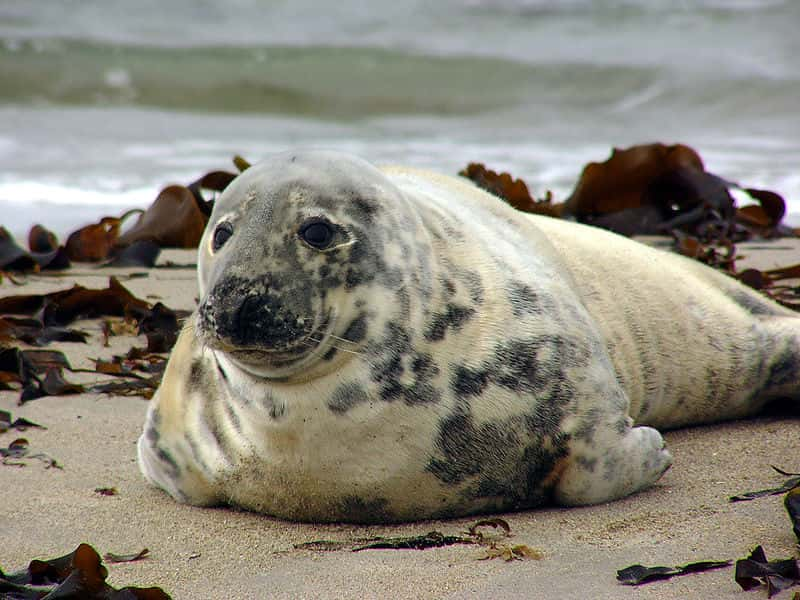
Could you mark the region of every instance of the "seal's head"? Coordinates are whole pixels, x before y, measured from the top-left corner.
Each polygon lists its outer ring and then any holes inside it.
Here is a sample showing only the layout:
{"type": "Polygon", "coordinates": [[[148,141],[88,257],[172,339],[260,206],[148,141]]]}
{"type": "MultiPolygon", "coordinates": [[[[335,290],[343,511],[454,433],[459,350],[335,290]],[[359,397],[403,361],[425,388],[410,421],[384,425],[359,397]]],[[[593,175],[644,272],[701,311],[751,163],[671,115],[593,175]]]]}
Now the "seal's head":
{"type": "Polygon", "coordinates": [[[403,285],[404,275],[386,263],[385,245],[403,236],[403,194],[379,171],[363,160],[335,153],[317,151],[294,154],[281,154],[251,167],[231,183],[217,201],[199,248],[198,267],[200,302],[195,325],[199,339],[226,362],[260,378],[279,379],[308,378],[331,370],[364,342],[370,316],[366,308],[373,285],[398,289],[403,285]]]}

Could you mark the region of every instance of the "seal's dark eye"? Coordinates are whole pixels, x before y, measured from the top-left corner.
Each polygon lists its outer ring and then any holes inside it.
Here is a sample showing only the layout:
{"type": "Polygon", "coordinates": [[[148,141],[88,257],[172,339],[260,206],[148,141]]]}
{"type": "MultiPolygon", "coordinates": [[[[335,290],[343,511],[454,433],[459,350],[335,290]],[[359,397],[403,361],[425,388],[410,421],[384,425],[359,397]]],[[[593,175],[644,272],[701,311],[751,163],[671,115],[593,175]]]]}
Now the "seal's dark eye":
{"type": "Polygon", "coordinates": [[[307,243],[313,247],[319,249],[323,249],[329,246],[333,239],[334,235],[334,231],[330,224],[323,221],[313,221],[302,226],[299,231],[300,237],[307,243]]]}
{"type": "Polygon", "coordinates": [[[228,240],[233,235],[233,228],[231,224],[227,222],[223,222],[218,224],[213,234],[212,247],[215,252],[219,250],[228,240]]]}

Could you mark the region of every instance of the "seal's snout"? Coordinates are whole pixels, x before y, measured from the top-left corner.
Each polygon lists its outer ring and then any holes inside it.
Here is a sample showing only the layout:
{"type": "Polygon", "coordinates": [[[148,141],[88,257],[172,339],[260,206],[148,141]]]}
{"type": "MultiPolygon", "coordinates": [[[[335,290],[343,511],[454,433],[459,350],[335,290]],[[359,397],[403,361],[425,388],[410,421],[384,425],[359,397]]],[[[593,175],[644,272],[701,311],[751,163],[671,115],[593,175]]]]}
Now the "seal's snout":
{"type": "MultiPolygon", "coordinates": [[[[283,290],[258,282],[234,281],[229,278],[216,285],[201,305],[198,312],[198,324],[204,338],[213,346],[217,345],[222,348],[273,351],[285,350],[302,343],[309,333],[310,320],[292,308],[295,304],[283,301],[283,290]]],[[[310,305],[306,307],[305,314],[310,314],[310,305]]]]}
{"type": "Polygon", "coordinates": [[[235,345],[244,347],[257,346],[266,346],[279,349],[303,336],[304,330],[302,326],[303,320],[282,304],[271,294],[263,295],[249,295],[242,300],[231,324],[233,330],[228,333],[235,345]]]}

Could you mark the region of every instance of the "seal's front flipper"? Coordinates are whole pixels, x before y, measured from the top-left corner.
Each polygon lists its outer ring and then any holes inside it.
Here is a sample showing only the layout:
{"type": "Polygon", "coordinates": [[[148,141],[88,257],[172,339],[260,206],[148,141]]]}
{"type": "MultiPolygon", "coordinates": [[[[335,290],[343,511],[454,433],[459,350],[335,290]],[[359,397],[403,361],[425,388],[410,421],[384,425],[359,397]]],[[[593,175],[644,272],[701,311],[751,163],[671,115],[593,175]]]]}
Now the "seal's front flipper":
{"type": "Polygon", "coordinates": [[[672,457],[664,447],[663,439],[658,431],[649,427],[631,427],[626,424],[622,435],[608,425],[604,436],[596,436],[592,446],[581,442],[572,451],[569,464],[562,474],[555,489],[555,502],[567,506],[596,504],[621,498],[646,488],[655,483],[671,465],[672,457]]]}

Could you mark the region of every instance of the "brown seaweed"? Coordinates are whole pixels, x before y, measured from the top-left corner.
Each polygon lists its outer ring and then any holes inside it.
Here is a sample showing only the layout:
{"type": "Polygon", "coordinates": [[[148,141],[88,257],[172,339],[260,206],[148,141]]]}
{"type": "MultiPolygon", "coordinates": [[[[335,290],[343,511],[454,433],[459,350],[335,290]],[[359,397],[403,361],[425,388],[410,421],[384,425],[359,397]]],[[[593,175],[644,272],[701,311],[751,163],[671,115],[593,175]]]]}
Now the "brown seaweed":
{"type": "Polygon", "coordinates": [[[748,557],[737,561],[735,571],[735,581],[743,590],[747,590],[766,585],[768,599],[783,590],[800,583],[800,569],[796,559],[789,559],[768,561],[762,546],[758,545],[748,557]]]}
{"type": "Polygon", "coordinates": [[[107,259],[114,247],[119,236],[122,219],[114,217],[104,217],[97,223],[85,226],[74,232],[68,237],[65,246],[68,257],[74,262],[99,262],[107,259]]]}
{"type": "Polygon", "coordinates": [[[31,252],[37,252],[42,253],[51,252],[59,247],[58,240],[55,234],[39,224],[35,224],[29,231],[28,240],[28,245],[31,252]]]}
{"type": "Polygon", "coordinates": [[[179,316],[184,317],[189,315],[184,312],[177,312],[158,302],[153,307],[139,322],[139,333],[145,335],[148,343],[147,353],[169,352],[176,341],[179,331],[179,316]]]}
{"type": "Polygon", "coordinates": [[[146,558],[149,554],[149,548],[145,548],[136,553],[122,554],[118,554],[109,552],[103,555],[104,560],[111,563],[134,562],[146,558]]]}
{"type": "Polygon", "coordinates": [[[198,245],[207,221],[207,216],[198,204],[196,197],[188,187],[173,185],[162,190],[153,203],[140,217],[130,230],[119,236],[115,245],[124,246],[145,240],[155,243],[160,247],[194,248],[198,245]]]}
{"type": "Polygon", "coordinates": [[[639,564],[633,565],[617,571],[617,580],[621,583],[625,585],[635,586],[656,581],[669,579],[676,576],[681,576],[728,567],[733,563],[729,560],[724,561],[701,561],[675,567],[656,566],[648,567],[639,564]]]}
{"type": "Polygon", "coordinates": [[[47,234],[52,235],[48,232],[38,235],[33,241],[37,248],[45,249],[27,251],[18,245],[11,235],[4,227],[0,227],[0,271],[35,272],[41,270],[59,270],[68,268],[70,263],[65,249],[60,247],[47,247],[51,240],[47,234]]]}
{"type": "Polygon", "coordinates": [[[794,487],[788,491],[788,492],[784,498],[784,506],[790,518],[793,527],[793,531],[799,543],[800,541],[800,487],[794,487]]]}
{"type": "Polygon", "coordinates": [[[32,400],[48,396],[54,396],[78,394],[87,391],[83,385],[77,384],[70,382],[65,379],[61,368],[48,368],[44,378],[40,378],[34,374],[31,374],[26,383],[24,383],[20,396],[19,403],[20,405],[32,400]]]}
{"type": "Polygon", "coordinates": [[[793,473],[789,473],[778,468],[779,467],[772,466],[773,469],[782,475],[789,477],[784,483],[776,487],[743,493],[732,496],[728,498],[729,502],[735,502],[748,501],[773,495],[777,495],[788,492],[797,488],[800,486],[800,474],[793,473]]]}
{"type": "Polygon", "coordinates": [[[362,538],[350,542],[329,540],[318,540],[294,544],[295,549],[322,551],[326,552],[349,549],[353,552],[380,549],[403,550],[424,550],[454,545],[475,545],[484,549],[484,553],[478,560],[501,558],[507,561],[534,559],[538,560],[544,556],[541,552],[523,544],[511,545],[501,542],[506,538],[511,537],[511,528],[503,518],[491,518],[476,522],[460,535],[448,535],[436,530],[423,534],[411,536],[362,538]],[[481,529],[488,527],[501,530],[500,536],[483,533],[481,529]]]}
{"type": "Polygon", "coordinates": [[[63,468],[55,459],[44,453],[40,453],[30,454],[30,444],[26,438],[19,438],[12,441],[6,448],[0,447],[0,457],[2,457],[1,465],[8,466],[25,467],[25,459],[35,459],[44,462],[46,469],[53,468],[61,469],[63,468]]]}
{"type": "Polygon", "coordinates": [[[54,341],[65,342],[85,343],[89,334],[80,330],[54,326],[46,326],[41,320],[33,318],[22,319],[11,317],[0,317],[0,342],[8,342],[14,340],[22,341],[33,346],[45,346],[54,341]]]}
{"type": "Polygon", "coordinates": [[[47,560],[32,560],[25,571],[7,575],[0,571],[0,592],[4,598],[57,598],[63,600],[169,600],[170,596],[158,587],[141,588],[137,587],[126,587],[118,590],[107,584],[108,571],[97,552],[90,545],[82,543],[71,554],[47,560]]]}
{"type": "Polygon", "coordinates": [[[77,284],[70,289],[46,294],[8,296],[0,299],[0,314],[32,314],[39,311],[43,324],[64,326],[80,318],[94,318],[102,316],[143,316],[151,309],[148,303],[135,297],[121,284],[117,278],[112,276],[106,289],[89,289],[77,284]]]}
{"type": "Polygon", "coordinates": [[[19,431],[25,431],[30,428],[36,428],[45,430],[48,429],[44,426],[24,418],[18,417],[12,421],[12,414],[8,411],[0,410],[0,433],[4,433],[12,429],[19,431]]]}
{"type": "Polygon", "coordinates": [[[118,268],[125,267],[145,267],[150,268],[154,267],[157,259],[161,251],[161,247],[157,242],[147,239],[142,239],[134,242],[128,246],[121,248],[116,248],[112,253],[112,258],[101,266],[118,268]]]}
{"type": "Polygon", "coordinates": [[[509,204],[520,211],[546,215],[555,217],[560,216],[561,205],[553,205],[549,195],[542,200],[537,200],[533,198],[526,183],[521,179],[515,179],[508,173],[498,173],[485,167],[483,163],[471,163],[458,174],[471,180],[479,187],[503,199],[509,204]]]}

